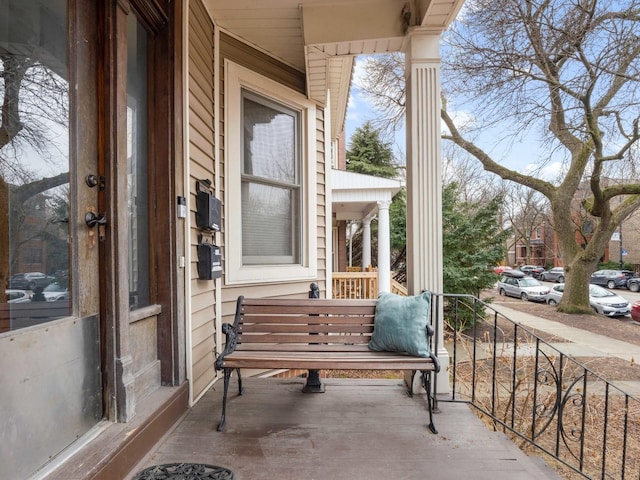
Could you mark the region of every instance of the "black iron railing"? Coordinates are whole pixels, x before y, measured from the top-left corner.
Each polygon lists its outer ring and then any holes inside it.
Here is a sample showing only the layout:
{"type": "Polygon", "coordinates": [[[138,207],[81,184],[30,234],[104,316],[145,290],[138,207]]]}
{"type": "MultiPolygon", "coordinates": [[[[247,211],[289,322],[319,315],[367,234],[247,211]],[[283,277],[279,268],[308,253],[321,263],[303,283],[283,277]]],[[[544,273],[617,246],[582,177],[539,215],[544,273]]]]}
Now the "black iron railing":
{"type": "Polygon", "coordinates": [[[550,462],[559,462],[561,471],[591,479],[640,479],[640,400],[604,378],[607,366],[631,367],[621,359],[572,356],[563,353],[563,342],[568,347],[567,340],[553,337],[546,333],[533,331],[509,319],[487,303],[469,295],[433,295],[433,313],[444,310],[445,328],[445,346],[451,355],[450,374],[451,394],[443,401],[461,401],[470,403],[491,427],[504,432],[523,449],[536,449],[551,457],[550,462]]]}

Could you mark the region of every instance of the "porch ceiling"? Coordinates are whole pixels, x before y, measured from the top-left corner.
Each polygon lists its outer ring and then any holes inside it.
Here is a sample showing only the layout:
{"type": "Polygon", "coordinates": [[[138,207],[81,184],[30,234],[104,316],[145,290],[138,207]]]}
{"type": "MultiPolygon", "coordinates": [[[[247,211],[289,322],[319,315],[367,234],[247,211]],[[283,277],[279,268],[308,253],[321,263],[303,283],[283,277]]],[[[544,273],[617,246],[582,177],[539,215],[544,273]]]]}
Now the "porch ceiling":
{"type": "Polygon", "coordinates": [[[216,25],[226,32],[250,44],[256,48],[305,73],[307,78],[307,96],[323,105],[326,101],[326,91],[330,91],[332,134],[334,138],[342,131],[345,117],[352,75],[354,55],[395,52],[402,49],[407,27],[418,26],[440,32],[446,29],[456,16],[465,0],[345,0],[338,2],[334,0],[231,0],[203,0],[216,25]]]}

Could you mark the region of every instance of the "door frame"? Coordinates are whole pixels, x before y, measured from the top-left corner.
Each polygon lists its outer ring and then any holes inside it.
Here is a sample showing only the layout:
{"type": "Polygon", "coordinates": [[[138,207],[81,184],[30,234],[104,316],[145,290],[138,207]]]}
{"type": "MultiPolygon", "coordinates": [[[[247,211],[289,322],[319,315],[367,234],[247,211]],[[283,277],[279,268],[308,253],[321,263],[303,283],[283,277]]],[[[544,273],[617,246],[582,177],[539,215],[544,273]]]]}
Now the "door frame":
{"type": "Polygon", "coordinates": [[[121,422],[130,420],[135,414],[137,401],[133,385],[135,377],[133,323],[147,317],[155,317],[157,322],[156,340],[160,364],[160,384],[168,386],[180,385],[185,379],[184,298],[178,293],[184,291],[184,274],[177,263],[178,252],[184,250],[184,233],[177,228],[176,185],[182,186],[183,167],[176,146],[182,146],[181,95],[177,89],[181,87],[181,2],[146,0],[113,0],[101,11],[104,37],[99,83],[100,107],[100,142],[99,169],[106,181],[100,205],[108,220],[100,261],[101,297],[101,330],[104,404],[107,418],[121,422]],[[149,69],[148,98],[149,108],[148,149],[150,306],[134,311],[129,311],[128,231],[127,186],[127,15],[134,15],[147,31],[149,43],[148,62],[149,69]]]}

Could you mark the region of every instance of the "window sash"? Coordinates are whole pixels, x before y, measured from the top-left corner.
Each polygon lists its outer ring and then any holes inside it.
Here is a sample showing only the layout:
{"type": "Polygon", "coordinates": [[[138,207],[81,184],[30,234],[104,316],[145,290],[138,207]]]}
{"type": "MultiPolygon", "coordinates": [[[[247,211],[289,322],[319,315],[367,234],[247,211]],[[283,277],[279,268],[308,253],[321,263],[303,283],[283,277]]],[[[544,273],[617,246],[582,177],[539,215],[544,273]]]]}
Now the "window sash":
{"type": "Polygon", "coordinates": [[[300,141],[301,113],[242,88],[242,165],[241,186],[242,224],[242,265],[253,265],[301,264],[301,234],[304,222],[301,213],[303,195],[300,176],[301,152],[300,141]]]}

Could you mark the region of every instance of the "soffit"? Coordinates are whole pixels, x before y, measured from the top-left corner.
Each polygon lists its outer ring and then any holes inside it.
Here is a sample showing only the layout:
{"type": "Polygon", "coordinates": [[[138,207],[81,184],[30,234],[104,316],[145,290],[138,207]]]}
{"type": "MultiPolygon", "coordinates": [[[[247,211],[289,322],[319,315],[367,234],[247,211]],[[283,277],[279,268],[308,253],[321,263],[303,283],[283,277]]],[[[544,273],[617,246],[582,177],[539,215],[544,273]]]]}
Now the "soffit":
{"type": "Polygon", "coordinates": [[[332,170],[332,208],[337,220],[360,220],[374,215],[378,210],[378,201],[391,201],[394,195],[402,189],[404,181],[397,179],[390,179],[361,174],[342,170],[332,170]]]}
{"type": "Polygon", "coordinates": [[[353,59],[356,55],[394,52],[401,51],[408,25],[431,29],[435,32],[443,31],[451,23],[464,0],[218,0],[203,0],[217,27],[307,75],[307,95],[323,106],[329,89],[331,102],[332,133],[334,138],[342,131],[352,77],[353,59]]]}

